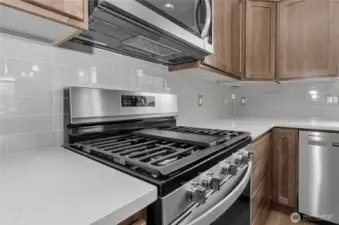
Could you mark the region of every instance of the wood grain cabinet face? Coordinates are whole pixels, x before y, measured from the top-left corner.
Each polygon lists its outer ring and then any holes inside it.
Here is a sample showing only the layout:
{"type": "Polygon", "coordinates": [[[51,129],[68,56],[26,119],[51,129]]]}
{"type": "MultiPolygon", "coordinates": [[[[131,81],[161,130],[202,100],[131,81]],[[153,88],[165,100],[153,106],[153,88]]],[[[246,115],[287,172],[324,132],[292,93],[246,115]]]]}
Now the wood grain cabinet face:
{"type": "Polygon", "coordinates": [[[262,225],[266,220],[270,204],[269,203],[271,199],[271,174],[270,170],[271,152],[271,132],[269,132],[253,143],[252,148],[254,155],[253,161],[252,176],[251,183],[252,181],[252,196],[251,200],[252,210],[252,216],[251,220],[253,225],[255,224],[262,225]]]}
{"type": "Polygon", "coordinates": [[[246,79],[275,80],[275,75],[276,31],[276,8],[277,6],[275,2],[247,1],[246,4],[246,74],[246,79]]]}
{"type": "Polygon", "coordinates": [[[305,78],[309,77],[330,76],[337,75],[338,53],[338,41],[334,41],[338,36],[338,0],[286,0],[278,3],[278,78],[282,79],[305,78]]]}
{"type": "Polygon", "coordinates": [[[22,0],[27,2],[38,6],[49,10],[66,16],[77,20],[82,21],[84,20],[84,1],[88,1],[86,0],[22,0]]]}
{"type": "Polygon", "coordinates": [[[214,50],[214,54],[205,58],[203,61],[203,64],[223,71],[229,73],[238,77],[243,77],[244,71],[244,46],[245,4],[243,0],[214,0],[214,23],[213,21],[214,29],[213,38],[214,50]]]}
{"type": "Polygon", "coordinates": [[[287,206],[295,208],[297,207],[297,165],[298,131],[294,129],[285,129],[275,128],[273,132],[273,159],[272,163],[273,173],[273,202],[287,206]]]}

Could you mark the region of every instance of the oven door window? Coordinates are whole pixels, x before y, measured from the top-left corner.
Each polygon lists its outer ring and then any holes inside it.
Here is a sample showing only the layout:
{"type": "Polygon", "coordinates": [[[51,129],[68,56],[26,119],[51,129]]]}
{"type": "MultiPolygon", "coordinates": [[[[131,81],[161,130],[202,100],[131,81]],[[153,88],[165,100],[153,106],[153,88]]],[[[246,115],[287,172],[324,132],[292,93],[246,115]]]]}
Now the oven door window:
{"type": "MultiPolygon", "coordinates": [[[[206,5],[207,1],[211,9],[212,5],[212,0],[152,0],[135,0],[140,3],[146,7],[154,11],[167,19],[183,28],[201,38],[201,35],[205,25],[205,19],[208,13],[207,12],[208,8],[206,5]]],[[[210,32],[207,33],[210,34],[210,32]]]]}

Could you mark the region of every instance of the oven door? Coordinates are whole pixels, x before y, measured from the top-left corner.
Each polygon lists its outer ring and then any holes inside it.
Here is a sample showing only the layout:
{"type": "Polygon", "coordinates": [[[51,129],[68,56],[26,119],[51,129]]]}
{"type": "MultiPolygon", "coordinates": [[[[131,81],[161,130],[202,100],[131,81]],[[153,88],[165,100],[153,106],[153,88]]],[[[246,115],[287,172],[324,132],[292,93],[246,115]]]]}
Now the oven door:
{"type": "Polygon", "coordinates": [[[250,189],[251,172],[252,168],[252,163],[250,162],[247,167],[243,169],[244,174],[240,180],[234,188],[227,194],[223,196],[218,196],[216,193],[215,196],[208,197],[206,203],[203,205],[197,205],[187,216],[185,215],[170,224],[173,225],[206,225],[210,224],[215,225],[250,225],[251,212],[250,203],[250,198],[251,194],[250,189]]]}

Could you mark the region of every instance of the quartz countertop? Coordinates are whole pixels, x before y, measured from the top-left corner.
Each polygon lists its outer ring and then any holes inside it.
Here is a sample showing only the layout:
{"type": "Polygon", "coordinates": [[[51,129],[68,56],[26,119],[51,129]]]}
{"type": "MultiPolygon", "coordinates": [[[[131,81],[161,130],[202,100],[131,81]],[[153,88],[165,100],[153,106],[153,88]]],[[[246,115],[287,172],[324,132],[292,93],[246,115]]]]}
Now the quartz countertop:
{"type": "Polygon", "coordinates": [[[70,151],[61,147],[0,156],[0,225],[87,225],[91,224],[98,225],[110,225],[117,224],[157,200],[157,188],[154,186],[92,160],[70,151]]]}
{"type": "Polygon", "coordinates": [[[239,118],[236,117],[232,118],[219,119],[201,122],[202,121],[189,122],[179,123],[179,125],[188,126],[193,126],[206,128],[245,131],[250,132],[253,140],[257,138],[268,131],[274,127],[293,128],[303,129],[318,130],[339,131],[339,121],[331,120],[312,119],[292,118],[283,118],[285,119],[278,118],[276,119],[272,118],[268,119],[262,118],[239,118]]]}

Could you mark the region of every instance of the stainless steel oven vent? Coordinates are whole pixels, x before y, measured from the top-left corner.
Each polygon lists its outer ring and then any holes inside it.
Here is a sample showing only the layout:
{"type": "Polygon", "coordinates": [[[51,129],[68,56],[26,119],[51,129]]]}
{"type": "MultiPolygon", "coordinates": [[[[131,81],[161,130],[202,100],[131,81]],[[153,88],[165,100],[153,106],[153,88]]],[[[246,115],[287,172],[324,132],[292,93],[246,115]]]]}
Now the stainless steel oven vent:
{"type": "Polygon", "coordinates": [[[135,48],[163,57],[175,54],[182,52],[178,50],[167,46],[160,43],[139,35],[132,37],[125,40],[121,42],[122,44],[135,48]]]}

